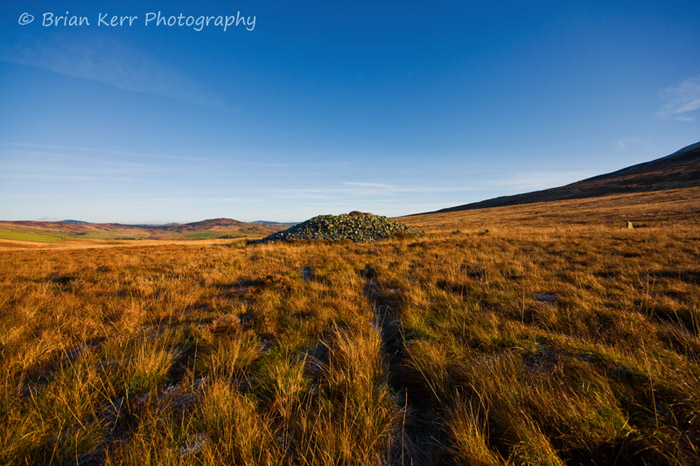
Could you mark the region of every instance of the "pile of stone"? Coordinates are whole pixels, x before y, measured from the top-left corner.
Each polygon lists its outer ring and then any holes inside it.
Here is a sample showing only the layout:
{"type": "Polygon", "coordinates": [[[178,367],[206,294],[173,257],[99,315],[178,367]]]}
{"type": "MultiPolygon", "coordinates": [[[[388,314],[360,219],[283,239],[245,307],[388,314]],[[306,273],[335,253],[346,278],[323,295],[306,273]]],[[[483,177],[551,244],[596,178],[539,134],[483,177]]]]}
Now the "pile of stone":
{"type": "Polygon", "coordinates": [[[362,212],[354,211],[347,214],[335,215],[321,215],[294,226],[286,230],[275,233],[261,240],[264,243],[278,241],[307,240],[349,240],[355,242],[370,242],[394,236],[419,236],[420,232],[401,223],[385,217],[362,212]]]}

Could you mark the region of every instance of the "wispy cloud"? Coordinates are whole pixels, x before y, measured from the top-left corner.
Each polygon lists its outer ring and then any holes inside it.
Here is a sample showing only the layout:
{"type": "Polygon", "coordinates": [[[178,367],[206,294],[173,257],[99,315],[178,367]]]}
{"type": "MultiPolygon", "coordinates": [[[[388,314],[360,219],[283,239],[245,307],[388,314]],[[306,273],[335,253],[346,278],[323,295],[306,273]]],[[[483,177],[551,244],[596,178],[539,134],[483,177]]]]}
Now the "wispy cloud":
{"type": "Polygon", "coordinates": [[[190,159],[160,154],[138,153],[95,148],[87,148],[34,144],[0,143],[0,177],[4,181],[23,180],[27,181],[84,182],[113,182],[130,183],[139,180],[148,180],[167,172],[171,174],[188,170],[192,163],[182,167],[181,159],[196,161],[194,157],[190,159]],[[173,163],[174,159],[181,163],[173,163]]]}
{"type": "Polygon", "coordinates": [[[366,187],[375,188],[392,189],[396,188],[396,187],[392,185],[379,183],[359,182],[343,182],[342,185],[353,186],[366,187]]]}
{"type": "Polygon", "coordinates": [[[103,176],[89,175],[66,175],[46,174],[34,173],[36,174],[24,175],[20,174],[8,175],[0,175],[0,179],[5,180],[41,181],[74,181],[95,182],[114,181],[122,183],[128,183],[136,181],[134,178],[128,177],[101,175],[103,176]]]}
{"type": "Polygon", "coordinates": [[[401,194],[443,193],[477,191],[479,188],[472,186],[441,187],[416,185],[408,186],[400,186],[381,183],[359,182],[341,182],[342,186],[292,188],[282,189],[272,192],[268,191],[268,194],[275,194],[280,197],[290,197],[309,199],[333,199],[359,197],[373,197],[377,199],[387,198],[401,194]]]}
{"type": "Polygon", "coordinates": [[[254,198],[242,197],[215,197],[204,195],[200,195],[194,194],[186,196],[173,194],[164,196],[140,198],[132,200],[147,204],[158,205],[198,205],[211,203],[224,204],[238,204],[251,203],[258,200],[254,198]]]}
{"type": "Polygon", "coordinates": [[[622,138],[614,141],[615,144],[619,150],[626,150],[630,146],[641,145],[647,147],[649,146],[648,142],[644,140],[635,138],[622,138]]]}
{"type": "Polygon", "coordinates": [[[36,39],[29,40],[24,43],[7,46],[0,49],[0,60],[16,64],[39,67],[59,74],[96,81],[125,90],[148,93],[200,105],[219,107],[220,103],[212,93],[201,86],[194,80],[176,68],[162,61],[149,56],[139,50],[126,46],[118,41],[101,38],[94,38],[88,41],[64,37],[60,38],[53,37],[51,41],[36,39]]]}
{"type": "Polygon", "coordinates": [[[26,143],[8,143],[0,145],[6,147],[16,147],[25,152],[30,153],[24,149],[37,149],[50,151],[55,154],[68,154],[83,153],[100,154],[131,157],[149,159],[157,159],[179,161],[201,161],[201,157],[192,157],[167,154],[158,154],[138,152],[113,150],[98,148],[51,145],[26,143]]]}
{"type": "Polygon", "coordinates": [[[274,168],[302,168],[325,167],[335,167],[348,166],[352,165],[351,163],[346,161],[330,162],[270,162],[250,161],[242,162],[248,165],[260,166],[274,168]]]}
{"type": "Polygon", "coordinates": [[[515,190],[522,191],[527,191],[551,188],[568,184],[592,176],[592,174],[579,171],[568,171],[564,172],[532,172],[515,174],[506,178],[496,180],[486,183],[493,186],[504,187],[515,190]]]}
{"type": "Polygon", "coordinates": [[[664,103],[660,110],[657,113],[657,117],[679,121],[694,121],[696,117],[693,113],[700,108],[700,75],[682,81],[682,82],[676,86],[670,87],[662,91],[660,96],[664,103]]]}

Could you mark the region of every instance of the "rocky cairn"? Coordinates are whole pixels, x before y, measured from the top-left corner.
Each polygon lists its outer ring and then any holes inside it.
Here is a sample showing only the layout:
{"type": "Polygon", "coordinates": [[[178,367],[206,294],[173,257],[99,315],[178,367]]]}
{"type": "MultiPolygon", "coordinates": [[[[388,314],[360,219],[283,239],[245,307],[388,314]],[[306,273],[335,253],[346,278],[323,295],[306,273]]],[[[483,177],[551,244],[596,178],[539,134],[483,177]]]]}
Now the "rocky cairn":
{"type": "Polygon", "coordinates": [[[277,232],[259,241],[265,243],[277,241],[310,240],[349,240],[355,242],[370,242],[394,236],[420,236],[421,232],[384,216],[379,216],[367,213],[354,211],[347,214],[335,215],[320,215],[283,231],[277,232]]]}

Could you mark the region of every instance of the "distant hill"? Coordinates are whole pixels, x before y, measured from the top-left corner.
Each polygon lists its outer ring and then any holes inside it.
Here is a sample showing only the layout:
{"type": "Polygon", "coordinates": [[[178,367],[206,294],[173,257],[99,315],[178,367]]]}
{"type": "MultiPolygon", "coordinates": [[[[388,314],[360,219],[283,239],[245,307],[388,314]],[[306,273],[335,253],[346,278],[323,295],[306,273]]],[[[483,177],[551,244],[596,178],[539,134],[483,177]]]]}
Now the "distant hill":
{"type": "Polygon", "coordinates": [[[64,220],[60,221],[60,223],[64,223],[76,225],[82,225],[90,223],[88,222],[87,222],[79,220],[69,219],[64,220]]]}
{"type": "Polygon", "coordinates": [[[176,224],[152,227],[170,232],[184,234],[189,237],[215,237],[263,236],[279,230],[285,228],[284,226],[263,225],[256,223],[249,223],[236,220],[229,218],[218,218],[183,224],[176,224]]]}
{"type": "Polygon", "coordinates": [[[259,220],[251,222],[253,223],[262,225],[277,226],[275,225],[284,226],[294,226],[298,224],[300,222],[278,222],[270,221],[259,220]]]}
{"type": "Polygon", "coordinates": [[[648,162],[638,164],[610,173],[593,177],[564,186],[516,195],[504,196],[473,203],[442,209],[434,212],[449,212],[536,203],[572,199],[600,197],[615,194],[634,193],[667,190],[700,186],[700,142],[688,146],[670,155],[648,162]]]}
{"type": "Polygon", "coordinates": [[[249,223],[227,218],[218,218],[183,224],[149,225],[130,225],[107,223],[92,223],[74,220],[55,222],[31,221],[0,221],[0,239],[19,240],[73,240],[77,239],[86,240],[160,239],[197,239],[220,238],[263,237],[286,228],[286,225],[264,225],[256,223],[249,223]]]}
{"type": "Polygon", "coordinates": [[[188,232],[205,230],[212,231],[212,230],[235,229],[244,227],[251,224],[228,218],[217,218],[215,219],[210,219],[184,224],[171,224],[151,227],[155,228],[178,232],[188,232]]]}

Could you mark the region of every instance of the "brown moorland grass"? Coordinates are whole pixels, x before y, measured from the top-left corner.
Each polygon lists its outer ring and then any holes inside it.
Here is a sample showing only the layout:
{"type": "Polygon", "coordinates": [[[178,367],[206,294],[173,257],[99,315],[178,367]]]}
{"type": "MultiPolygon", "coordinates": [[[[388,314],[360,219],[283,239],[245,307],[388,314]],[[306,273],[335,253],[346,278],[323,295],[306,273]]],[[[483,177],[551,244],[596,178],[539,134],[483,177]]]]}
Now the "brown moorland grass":
{"type": "Polygon", "coordinates": [[[0,464],[291,464],[295,465],[380,464],[697,464],[700,460],[700,189],[656,193],[405,218],[429,233],[417,239],[402,238],[367,244],[308,242],[256,245],[241,242],[168,244],[106,248],[1,250],[0,257],[0,464]],[[625,229],[628,219],[638,227],[625,229]]]}
{"type": "Polygon", "coordinates": [[[233,243],[248,241],[245,239],[242,238],[238,239],[212,239],[178,240],[169,239],[161,240],[81,240],[69,239],[51,243],[40,243],[31,241],[11,240],[0,239],[0,251],[34,249],[70,250],[81,249],[110,248],[117,246],[120,247],[136,247],[153,246],[176,245],[191,245],[195,243],[200,246],[203,245],[230,245],[233,243]]]}

